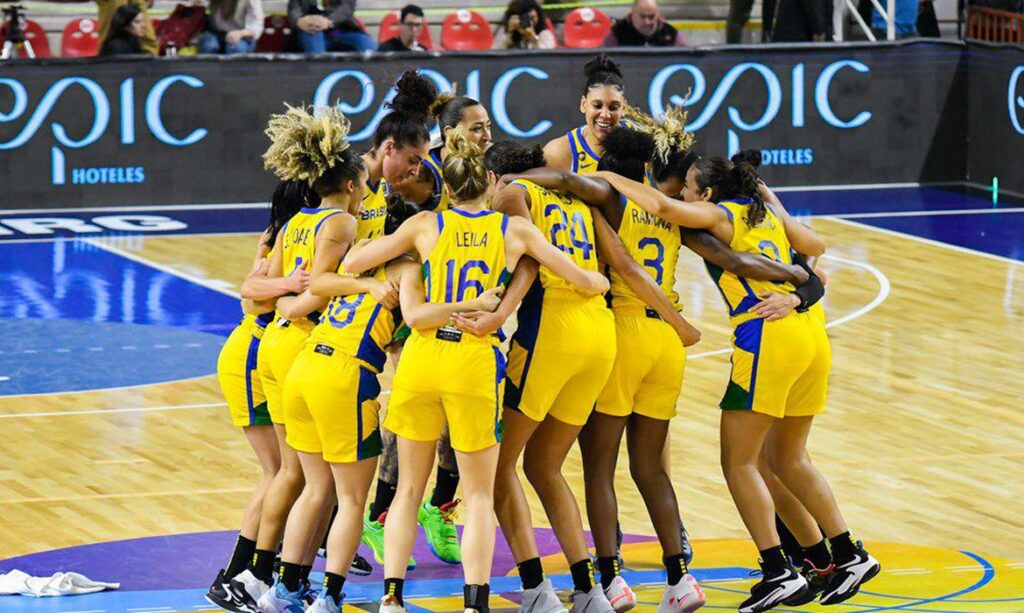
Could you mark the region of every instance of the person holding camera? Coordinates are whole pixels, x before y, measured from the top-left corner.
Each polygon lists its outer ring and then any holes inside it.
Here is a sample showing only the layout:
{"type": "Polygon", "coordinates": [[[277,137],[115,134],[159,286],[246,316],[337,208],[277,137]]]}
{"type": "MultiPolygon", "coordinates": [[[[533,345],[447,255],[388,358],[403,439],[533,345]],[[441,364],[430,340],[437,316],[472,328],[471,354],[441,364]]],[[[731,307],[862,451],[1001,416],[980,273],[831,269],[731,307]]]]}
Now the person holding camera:
{"type": "Polygon", "coordinates": [[[502,21],[495,33],[494,38],[493,49],[554,49],[557,45],[554,32],[549,28],[541,6],[536,0],[511,0],[503,16],[502,21]]]}

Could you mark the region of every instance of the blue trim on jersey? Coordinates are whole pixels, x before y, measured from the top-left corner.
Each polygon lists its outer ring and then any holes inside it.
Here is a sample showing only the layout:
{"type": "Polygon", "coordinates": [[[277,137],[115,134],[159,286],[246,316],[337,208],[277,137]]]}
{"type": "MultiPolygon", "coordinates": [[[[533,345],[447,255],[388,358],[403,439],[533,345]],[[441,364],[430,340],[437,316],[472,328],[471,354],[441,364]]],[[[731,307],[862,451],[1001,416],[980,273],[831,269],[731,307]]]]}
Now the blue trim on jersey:
{"type": "Polygon", "coordinates": [[[729,202],[734,202],[732,203],[744,205],[753,203],[753,198],[734,198],[729,200],[729,202]]]}
{"type": "Polygon", "coordinates": [[[371,193],[368,194],[363,198],[368,197],[372,194],[375,195],[378,191],[381,185],[384,181],[382,176],[382,178],[378,180],[377,185],[372,184],[369,179],[366,180],[366,184],[369,189],[371,193]]]}
{"type": "Polygon", "coordinates": [[[510,380],[506,380],[505,398],[504,405],[519,411],[520,400],[526,384],[539,332],[542,310],[544,290],[538,277],[528,291],[521,304],[518,314],[518,327],[512,338],[512,343],[518,344],[528,352],[523,368],[520,381],[516,382],[510,380]]]}
{"type": "Polygon", "coordinates": [[[439,236],[443,231],[444,225],[444,221],[442,212],[437,212],[436,217],[438,228],[439,236]]]}
{"type": "Polygon", "coordinates": [[[486,216],[492,214],[496,213],[496,211],[485,209],[475,213],[470,212],[455,208],[450,209],[452,212],[468,218],[478,218],[486,216]]]}
{"type": "Polygon", "coordinates": [[[725,211],[731,223],[734,223],[734,217],[732,211],[727,207],[722,204],[718,203],[716,205],[724,211],[725,211]]]}
{"type": "Polygon", "coordinates": [[[628,206],[628,200],[626,196],[620,192],[618,192],[618,195],[621,206],[624,208],[628,206]]]}
{"type": "Polygon", "coordinates": [[[338,210],[336,211],[324,216],[318,223],[315,227],[314,232],[314,237],[318,232],[321,227],[327,219],[340,213],[343,213],[344,211],[338,210]]]}
{"type": "Polygon", "coordinates": [[[261,328],[265,328],[272,323],[275,315],[275,311],[272,311],[258,315],[255,319],[257,324],[261,328]]]}
{"type": "Polygon", "coordinates": [[[503,237],[506,233],[509,222],[509,218],[508,215],[503,215],[503,218],[501,224],[501,230],[503,237]]]}
{"type": "Polygon", "coordinates": [[[566,135],[569,142],[572,155],[572,172],[574,173],[578,172],[578,162],[579,150],[576,144],[576,140],[572,129],[566,135]]]}
{"type": "Polygon", "coordinates": [[[250,341],[246,358],[246,365],[245,380],[247,404],[249,419],[249,425],[255,425],[256,418],[253,395],[252,374],[257,368],[257,359],[260,342],[259,338],[253,336],[250,341]]]}
{"type": "Polygon", "coordinates": [[[763,333],[764,319],[758,318],[743,323],[736,327],[734,334],[736,347],[753,354],[753,360],[750,383],[747,399],[747,409],[752,408],[755,394],[756,379],[763,333]]]}
{"type": "Polygon", "coordinates": [[[386,353],[376,344],[372,337],[372,328],[383,307],[378,303],[371,314],[365,327],[364,334],[356,353],[356,357],[364,361],[374,367],[378,372],[383,370],[387,357],[386,353]]]}
{"type": "Polygon", "coordinates": [[[501,426],[501,410],[503,399],[500,393],[501,385],[506,376],[506,359],[498,347],[492,347],[496,362],[495,395],[494,434],[496,443],[500,443],[502,438],[501,426]]]}
{"type": "Polygon", "coordinates": [[[578,134],[578,139],[582,147],[586,153],[592,157],[595,161],[600,162],[601,156],[597,155],[590,147],[585,138],[582,131],[584,127],[580,126],[576,130],[578,134]]]}
{"type": "Polygon", "coordinates": [[[441,191],[443,184],[443,180],[440,173],[439,168],[440,164],[436,167],[432,164],[429,163],[424,160],[420,163],[424,165],[431,171],[435,181],[435,188],[441,191]]]}
{"type": "Polygon", "coordinates": [[[525,190],[529,191],[529,188],[518,180],[508,185],[513,185],[521,188],[525,190]]]}

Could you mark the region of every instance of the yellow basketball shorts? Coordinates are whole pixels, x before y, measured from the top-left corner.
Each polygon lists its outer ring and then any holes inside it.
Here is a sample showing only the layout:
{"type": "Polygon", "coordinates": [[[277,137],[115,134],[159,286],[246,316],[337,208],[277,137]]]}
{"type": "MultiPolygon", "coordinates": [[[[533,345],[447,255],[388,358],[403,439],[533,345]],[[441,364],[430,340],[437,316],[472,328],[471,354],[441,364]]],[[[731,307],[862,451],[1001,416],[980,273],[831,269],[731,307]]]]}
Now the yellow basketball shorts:
{"type": "Polygon", "coordinates": [[[505,376],[505,359],[498,347],[487,340],[464,335],[457,341],[439,339],[430,332],[413,331],[406,343],[396,370],[384,425],[398,436],[415,441],[433,441],[439,438],[447,420],[452,446],[455,450],[468,453],[488,448],[501,440],[500,404],[505,376]]]}
{"type": "Polygon", "coordinates": [[[271,424],[261,381],[257,369],[257,359],[263,330],[252,317],[245,317],[229,336],[218,357],[217,370],[218,380],[229,409],[233,425],[240,427],[271,424]]]}
{"type": "Polygon", "coordinates": [[[325,461],[332,463],[350,463],[375,457],[381,454],[382,444],[379,428],[379,402],[380,386],[376,374],[354,358],[328,344],[310,340],[295,359],[282,391],[287,444],[297,451],[307,453],[320,453],[325,461]]]}
{"type": "Polygon", "coordinates": [[[258,369],[271,421],[275,424],[285,424],[282,396],[284,383],[294,360],[304,346],[311,330],[310,326],[298,324],[277,318],[267,329],[260,344],[258,362],[258,369]]]}
{"type": "Polygon", "coordinates": [[[810,416],[819,414],[825,410],[828,378],[831,367],[831,349],[821,316],[810,312],[791,314],[780,320],[768,322],[758,318],[741,323],[735,329],[733,339],[732,370],[726,392],[720,405],[723,410],[750,410],[779,418],[790,416],[810,416]]]}
{"type": "Polygon", "coordinates": [[[585,424],[612,370],[616,353],[615,325],[613,315],[601,299],[582,301],[577,298],[568,300],[556,296],[552,299],[545,295],[537,305],[524,304],[519,316],[519,327],[513,336],[508,356],[508,372],[504,403],[507,408],[519,411],[534,421],[542,421],[549,415],[569,425],[581,426],[585,424]]]}
{"type": "Polygon", "coordinates": [[[686,357],[685,349],[675,331],[655,314],[649,316],[646,309],[639,307],[635,309],[614,309],[617,350],[614,365],[609,378],[597,401],[596,411],[607,415],[624,417],[634,413],[654,419],[670,420],[677,414],[676,406],[683,382],[686,357]]]}

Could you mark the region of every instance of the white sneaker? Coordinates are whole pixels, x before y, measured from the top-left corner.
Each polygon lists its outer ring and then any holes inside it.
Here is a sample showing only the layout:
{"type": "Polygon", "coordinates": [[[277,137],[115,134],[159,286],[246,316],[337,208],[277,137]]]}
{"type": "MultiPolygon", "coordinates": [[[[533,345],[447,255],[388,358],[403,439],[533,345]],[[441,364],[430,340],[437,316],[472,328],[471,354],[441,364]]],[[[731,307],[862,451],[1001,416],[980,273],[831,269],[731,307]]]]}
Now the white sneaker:
{"type": "Polygon", "coordinates": [[[240,608],[249,611],[257,611],[257,603],[264,593],[270,590],[272,585],[264,582],[259,579],[252,573],[250,569],[246,569],[228,582],[230,591],[234,599],[238,603],[240,608]]]}
{"type": "Polygon", "coordinates": [[[690,574],[685,574],[677,584],[668,586],[663,595],[656,613],[691,613],[701,608],[706,602],[705,594],[696,579],[690,574]]]}
{"type": "Polygon", "coordinates": [[[518,613],[567,613],[567,610],[558,597],[554,590],[550,580],[545,580],[535,588],[522,590],[522,603],[518,613]]]}
{"type": "Polygon", "coordinates": [[[305,606],[301,591],[289,592],[283,583],[278,582],[272,589],[266,591],[257,602],[257,610],[261,613],[303,613],[305,606]]]}
{"type": "Polygon", "coordinates": [[[341,603],[337,604],[331,598],[327,597],[325,593],[321,593],[308,609],[306,609],[306,613],[341,613],[342,608],[341,605],[344,601],[344,594],[342,594],[341,603]]]}
{"type": "Polygon", "coordinates": [[[605,594],[600,584],[596,584],[588,592],[576,591],[570,597],[573,604],[572,613],[615,613],[615,611],[605,594]]]}
{"type": "Polygon", "coordinates": [[[622,576],[616,576],[608,587],[604,589],[604,593],[610,603],[617,613],[623,613],[632,609],[637,605],[637,597],[622,576]]]}
{"type": "Polygon", "coordinates": [[[379,613],[407,613],[406,608],[398,603],[398,602],[393,596],[385,596],[381,598],[381,602],[379,608],[379,613]]]}

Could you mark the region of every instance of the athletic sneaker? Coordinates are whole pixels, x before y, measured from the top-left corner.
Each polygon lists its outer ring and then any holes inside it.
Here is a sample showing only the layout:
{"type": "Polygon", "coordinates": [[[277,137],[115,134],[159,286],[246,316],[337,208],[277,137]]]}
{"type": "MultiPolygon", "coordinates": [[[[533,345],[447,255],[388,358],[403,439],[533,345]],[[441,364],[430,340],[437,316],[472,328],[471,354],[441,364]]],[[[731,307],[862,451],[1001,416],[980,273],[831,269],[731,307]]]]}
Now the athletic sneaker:
{"type": "Polygon", "coordinates": [[[423,501],[418,512],[418,521],[424,530],[428,544],[433,554],[440,560],[449,564],[461,564],[461,551],[456,528],[453,521],[456,507],[460,501],[458,499],[435,508],[429,501],[423,501]]]}
{"type": "Polygon", "coordinates": [[[795,607],[802,606],[814,601],[827,587],[831,574],[835,568],[834,564],[830,564],[826,569],[817,569],[809,560],[805,560],[800,572],[808,584],[808,588],[804,592],[783,600],[783,604],[790,607],[795,607]]]}
{"type": "Polygon", "coordinates": [[[861,548],[855,551],[854,559],[846,563],[836,566],[829,578],[828,584],[821,596],[820,603],[824,605],[838,604],[847,600],[855,595],[859,590],[861,585],[873,578],[879,573],[881,568],[879,562],[861,548]]]}
{"type": "Polygon", "coordinates": [[[356,553],[353,558],[350,568],[350,574],[357,576],[367,576],[371,574],[373,569],[372,565],[362,556],[360,554],[356,553]]]}
{"type": "Polygon", "coordinates": [[[273,589],[267,590],[260,598],[257,603],[257,610],[261,613],[303,613],[305,606],[302,589],[294,592],[289,592],[285,585],[279,582],[275,585],[273,589]]]}
{"type": "Polygon", "coordinates": [[[694,551],[691,543],[689,539],[688,532],[680,519],[681,533],[682,551],[683,559],[687,566],[691,565],[694,555],[694,551]]]}
{"type": "Polygon", "coordinates": [[[232,593],[227,579],[224,575],[224,569],[220,569],[214,581],[205,596],[205,599],[212,604],[224,610],[236,613],[247,613],[247,609],[243,607],[241,601],[236,601],[232,593]]]}
{"type": "Polygon", "coordinates": [[[394,596],[384,596],[381,600],[378,613],[407,613],[406,608],[398,603],[394,596]]]}
{"type": "Polygon", "coordinates": [[[800,593],[807,588],[807,581],[791,566],[787,566],[781,571],[773,574],[766,571],[762,562],[761,566],[763,578],[751,588],[751,596],[740,605],[738,613],[756,613],[774,608],[784,600],[800,593]]]}
{"type": "Polygon", "coordinates": [[[304,580],[300,592],[300,597],[304,604],[307,610],[315,601],[319,596],[320,590],[312,587],[311,583],[307,580],[304,580]]]}
{"type": "Polygon", "coordinates": [[[272,588],[271,584],[265,583],[254,575],[249,568],[247,569],[228,582],[228,588],[233,602],[237,603],[239,609],[231,609],[251,613],[257,612],[257,603],[264,593],[272,588]]]}
{"type": "Polygon", "coordinates": [[[615,611],[605,594],[600,584],[593,586],[588,592],[574,591],[570,598],[573,605],[572,610],[575,613],[614,613],[615,611]]]}
{"type": "Polygon", "coordinates": [[[311,605],[306,609],[306,613],[341,613],[345,595],[343,593],[341,596],[340,602],[336,604],[332,598],[328,597],[325,593],[321,593],[311,605]]]}
{"type": "MultiPolygon", "coordinates": [[[[364,518],[363,531],[361,539],[363,543],[369,547],[372,551],[377,564],[384,565],[384,522],[386,518],[387,512],[383,512],[377,520],[370,520],[368,513],[364,518]]],[[[416,562],[411,554],[407,566],[408,571],[416,568],[416,562]]]]}
{"type": "Polygon", "coordinates": [[[623,613],[635,607],[637,603],[636,595],[624,579],[620,576],[615,576],[607,588],[604,588],[604,593],[607,598],[617,613],[623,613]]]}
{"type": "Polygon", "coordinates": [[[529,589],[522,590],[522,602],[518,613],[567,613],[567,610],[558,597],[554,590],[550,580],[545,579],[537,587],[529,589]]]}
{"type": "Polygon", "coordinates": [[[691,613],[701,608],[706,602],[705,594],[696,579],[690,574],[685,574],[677,584],[668,586],[663,594],[662,598],[656,613],[691,613]]]}

